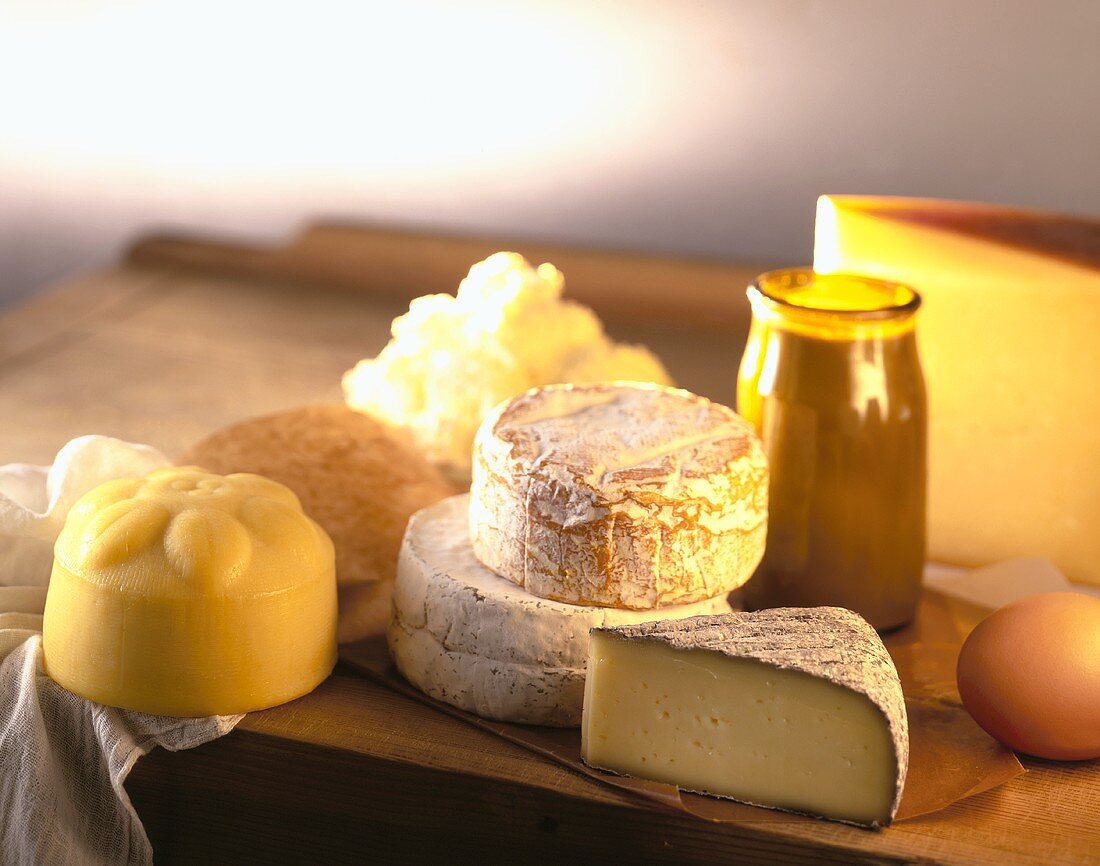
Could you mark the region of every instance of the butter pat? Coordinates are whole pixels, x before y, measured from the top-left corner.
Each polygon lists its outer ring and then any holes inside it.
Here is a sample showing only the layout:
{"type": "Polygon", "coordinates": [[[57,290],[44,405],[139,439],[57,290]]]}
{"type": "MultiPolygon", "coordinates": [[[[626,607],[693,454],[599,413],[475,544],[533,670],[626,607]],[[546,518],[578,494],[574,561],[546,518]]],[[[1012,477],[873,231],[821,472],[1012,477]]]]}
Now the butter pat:
{"type": "Polygon", "coordinates": [[[1100,451],[1100,392],[1094,381],[1100,362],[1100,222],[996,206],[919,199],[825,196],[818,203],[814,260],[816,271],[858,273],[909,284],[921,294],[924,302],[917,321],[918,342],[929,395],[929,557],[934,560],[972,566],[1018,557],[1047,556],[1071,580],[1100,584],[1100,490],[1095,461],[1100,451]]]}
{"type": "Polygon", "coordinates": [[[893,663],[874,629],[855,613],[839,608],[786,608],[592,630],[590,642],[582,725],[582,754],[589,765],[631,776],[676,784],[683,789],[864,826],[886,826],[897,811],[908,763],[908,729],[901,686],[893,663]]]}
{"type": "Polygon", "coordinates": [[[309,692],[328,676],[336,660],[336,591],[333,546],[326,534],[303,512],[296,496],[285,486],[256,475],[216,476],[194,468],[167,468],[140,478],[106,482],[86,494],[72,507],[55,547],[55,559],[46,601],[43,630],[44,665],[49,676],[71,692],[101,703],[154,714],[191,716],[238,713],[277,705],[309,692]]]}

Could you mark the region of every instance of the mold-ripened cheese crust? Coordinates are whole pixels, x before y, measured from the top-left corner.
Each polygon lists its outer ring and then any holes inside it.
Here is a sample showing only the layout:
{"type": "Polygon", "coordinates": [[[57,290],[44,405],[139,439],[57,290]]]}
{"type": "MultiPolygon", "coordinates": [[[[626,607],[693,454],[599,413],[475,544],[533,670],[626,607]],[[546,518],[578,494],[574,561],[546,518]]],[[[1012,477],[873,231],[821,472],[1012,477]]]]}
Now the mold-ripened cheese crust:
{"type": "Polygon", "coordinates": [[[682,390],[633,382],[587,385],[557,385],[532,390],[499,406],[479,429],[474,452],[470,531],[475,554],[489,568],[538,596],[578,604],[643,609],[704,599],[736,589],[750,577],[763,554],[766,533],[768,472],[765,455],[752,427],[729,408],[682,390]]]}
{"type": "Polygon", "coordinates": [[[585,668],[558,668],[510,663],[449,648],[424,629],[413,628],[396,616],[390,623],[387,634],[390,651],[401,674],[418,689],[435,699],[485,718],[501,721],[556,727],[575,727],[580,724],[585,678],[585,668]]]}
{"type": "Polygon", "coordinates": [[[656,612],[575,605],[537,597],[490,571],[474,557],[466,527],[470,495],[452,497],[417,513],[409,522],[399,559],[394,594],[393,616],[388,633],[391,653],[406,680],[433,697],[487,718],[533,724],[572,726],[580,724],[589,632],[592,628],[644,622],[655,617],[687,617],[728,612],[731,608],[725,595],[656,612]]]}
{"type": "Polygon", "coordinates": [[[865,696],[882,714],[888,726],[896,763],[894,796],[886,822],[893,818],[899,805],[908,768],[909,752],[908,722],[903,691],[894,663],[875,629],[859,615],[844,608],[820,607],[816,608],[784,608],[696,617],[684,620],[625,625],[607,630],[616,637],[657,642],[678,650],[701,650],[719,653],[733,658],[754,660],[784,671],[797,671],[865,696]]]}

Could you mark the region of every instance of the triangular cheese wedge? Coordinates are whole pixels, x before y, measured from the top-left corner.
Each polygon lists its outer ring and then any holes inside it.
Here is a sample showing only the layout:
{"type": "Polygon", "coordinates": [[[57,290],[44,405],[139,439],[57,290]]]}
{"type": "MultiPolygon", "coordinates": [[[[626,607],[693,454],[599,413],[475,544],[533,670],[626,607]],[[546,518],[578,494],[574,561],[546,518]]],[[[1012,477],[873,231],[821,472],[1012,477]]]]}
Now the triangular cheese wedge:
{"type": "Polygon", "coordinates": [[[854,612],[837,607],[777,609],[593,629],[590,638],[582,724],[582,753],[587,764],[631,776],[672,783],[688,790],[865,826],[888,825],[898,808],[908,764],[908,726],[901,685],[891,658],[875,630],[854,612]]]}
{"type": "Polygon", "coordinates": [[[903,198],[824,196],[818,202],[814,263],[817,271],[857,273],[907,283],[925,298],[916,329],[929,396],[929,556],[934,559],[971,566],[1019,556],[1047,556],[1072,579],[1100,583],[1100,368],[1100,221],[1058,216],[990,205],[903,198]]]}

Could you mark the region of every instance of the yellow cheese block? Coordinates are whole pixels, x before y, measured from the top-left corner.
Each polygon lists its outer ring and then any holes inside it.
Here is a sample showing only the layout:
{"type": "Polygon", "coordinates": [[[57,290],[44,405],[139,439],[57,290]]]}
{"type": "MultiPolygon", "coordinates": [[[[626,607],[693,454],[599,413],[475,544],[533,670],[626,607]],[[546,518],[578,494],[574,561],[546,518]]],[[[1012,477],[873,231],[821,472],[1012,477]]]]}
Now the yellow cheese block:
{"type": "Polygon", "coordinates": [[[977,566],[1009,557],[1047,556],[1072,579],[1100,584],[1100,390],[1100,222],[996,206],[901,198],[825,196],[818,201],[814,265],[817,271],[857,273],[909,284],[925,298],[916,329],[929,395],[929,555],[935,560],[977,566]]]}
{"type": "Polygon", "coordinates": [[[254,474],[213,475],[192,467],[157,470],[144,478],[111,481],[93,489],[74,505],[55,546],[55,560],[45,607],[43,635],[44,663],[49,676],[74,693],[105,704],[157,714],[191,716],[238,713],[272,706],[308,693],[329,675],[336,659],[336,589],[333,545],[322,529],[303,513],[296,495],[283,485],[254,474]]]}

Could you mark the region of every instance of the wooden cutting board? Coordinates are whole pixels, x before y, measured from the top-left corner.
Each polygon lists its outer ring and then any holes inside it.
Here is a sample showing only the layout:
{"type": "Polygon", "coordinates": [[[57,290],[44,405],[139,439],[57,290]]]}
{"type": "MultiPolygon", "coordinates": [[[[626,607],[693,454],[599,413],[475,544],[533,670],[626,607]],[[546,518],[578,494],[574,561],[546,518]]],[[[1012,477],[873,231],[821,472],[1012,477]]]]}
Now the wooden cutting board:
{"type": "MultiPolygon", "coordinates": [[[[1100,762],[1065,764],[1024,759],[1030,773],[936,813],[876,833],[804,818],[719,825],[663,812],[341,668],[314,693],[291,704],[251,715],[229,736],[184,754],[156,752],[139,762],[127,787],[145,823],[159,862],[500,862],[592,860],[685,863],[1100,863],[1100,762]]],[[[46,461],[72,436],[94,431],[152,443],[175,455],[199,437],[233,420],[308,402],[340,399],[339,376],[358,359],[375,354],[387,340],[390,321],[419,293],[452,290],[470,264],[498,248],[511,248],[562,267],[570,295],[597,308],[616,338],[644,341],[662,355],[680,385],[729,402],[749,318],[742,289],[758,268],[550,247],[498,239],[462,239],[368,227],[316,226],[285,247],[265,249],[165,238],[143,241],[119,267],[81,277],[0,316],[0,460],[46,461]]]]}

